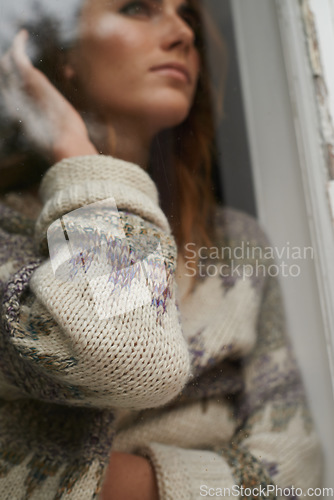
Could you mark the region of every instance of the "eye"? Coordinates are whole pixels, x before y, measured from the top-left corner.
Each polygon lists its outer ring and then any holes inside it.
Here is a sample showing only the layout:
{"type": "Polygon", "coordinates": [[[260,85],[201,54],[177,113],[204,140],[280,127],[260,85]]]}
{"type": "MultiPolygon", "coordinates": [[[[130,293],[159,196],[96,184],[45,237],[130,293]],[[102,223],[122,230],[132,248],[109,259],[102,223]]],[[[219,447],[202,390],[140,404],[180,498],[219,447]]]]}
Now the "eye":
{"type": "Polygon", "coordinates": [[[142,1],[138,0],[131,2],[125,6],[120,10],[121,13],[132,16],[132,15],[137,16],[145,16],[149,14],[150,12],[150,6],[146,3],[142,1]]]}

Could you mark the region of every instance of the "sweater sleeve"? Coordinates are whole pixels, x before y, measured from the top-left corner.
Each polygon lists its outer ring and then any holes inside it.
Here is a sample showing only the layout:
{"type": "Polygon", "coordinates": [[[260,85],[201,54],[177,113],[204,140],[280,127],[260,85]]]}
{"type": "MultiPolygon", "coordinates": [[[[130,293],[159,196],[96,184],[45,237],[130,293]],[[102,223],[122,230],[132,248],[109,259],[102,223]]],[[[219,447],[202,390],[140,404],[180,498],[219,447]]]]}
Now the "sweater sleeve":
{"type": "MultiPolygon", "coordinates": [[[[214,444],[208,439],[207,447],[200,449],[185,448],[152,442],[139,448],[138,453],[145,455],[151,460],[157,475],[161,500],[199,499],[205,497],[244,498],[261,498],[266,499],[308,497],[308,488],[320,488],[323,467],[322,452],[309,411],[297,365],[286,334],[282,300],[278,278],[266,273],[256,326],[256,342],[248,355],[244,357],[242,366],[244,388],[234,400],[232,418],[235,423],[235,431],[227,442],[214,444]]],[[[217,397],[207,401],[207,411],[217,403],[217,397]]],[[[216,376],[223,379],[225,374],[218,371],[216,376]]],[[[266,270],[273,262],[267,259],[266,270]]],[[[198,356],[203,357],[203,351],[198,351],[198,356]]],[[[196,432],[203,434],[203,430],[199,428],[196,432]]],[[[192,362],[196,364],[196,354],[192,362]]],[[[207,431],[208,436],[213,433],[207,431]]]]}
{"type": "Polygon", "coordinates": [[[35,238],[41,257],[27,264],[9,280],[4,297],[4,337],[2,341],[6,359],[3,369],[3,385],[18,390],[24,395],[50,401],[86,406],[139,409],[163,405],[179,393],[189,377],[189,356],[187,346],[182,334],[179,315],[175,300],[175,284],[176,246],[165,217],[159,206],[156,187],[146,172],[136,165],[109,157],[93,156],[67,159],[52,167],[42,180],[41,191],[43,208],[35,226],[35,238]]]}

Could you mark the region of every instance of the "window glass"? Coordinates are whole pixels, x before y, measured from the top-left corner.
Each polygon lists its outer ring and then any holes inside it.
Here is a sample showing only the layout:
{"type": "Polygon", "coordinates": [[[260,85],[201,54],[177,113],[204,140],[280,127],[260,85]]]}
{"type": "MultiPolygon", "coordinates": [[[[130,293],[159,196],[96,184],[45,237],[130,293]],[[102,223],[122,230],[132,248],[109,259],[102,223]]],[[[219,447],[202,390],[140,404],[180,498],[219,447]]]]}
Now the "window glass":
{"type": "Polygon", "coordinates": [[[324,455],[287,324],[281,282],[281,257],[260,220],[253,172],[252,141],[240,53],[240,36],[231,2],[191,0],[26,0],[12,4],[1,0],[0,37],[0,295],[2,300],[0,342],[0,498],[13,490],[18,498],[36,498],[149,499],[220,497],[298,498],[322,487],[324,455]]]}

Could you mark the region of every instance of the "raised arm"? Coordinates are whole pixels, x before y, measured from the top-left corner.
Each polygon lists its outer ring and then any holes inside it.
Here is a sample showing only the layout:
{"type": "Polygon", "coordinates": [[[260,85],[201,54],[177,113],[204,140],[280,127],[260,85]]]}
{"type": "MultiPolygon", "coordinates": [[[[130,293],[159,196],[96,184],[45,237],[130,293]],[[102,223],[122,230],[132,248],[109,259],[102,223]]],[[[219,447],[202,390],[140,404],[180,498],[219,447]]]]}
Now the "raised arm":
{"type": "Polygon", "coordinates": [[[178,311],[175,302],[175,283],[176,247],[168,227],[168,223],[158,205],[157,193],[154,183],[140,167],[111,157],[91,156],[65,160],[51,168],[45,176],[41,190],[44,206],[36,225],[35,239],[42,252],[48,252],[46,233],[55,221],[63,221],[67,234],[59,230],[60,224],[52,234],[60,266],[54,268],[46,254],[42,262],[28,262],[7,282],[4,300],[4,325],[5,329],[3,371],[5,381],[34,397],[73,404],[103,407],[145,408],[162,405],[177,395],[187,381],[189,373],[189,358],[187,346],[183,338],[178,311]],[[110,216],[110,199],[115,201],[118,211],[110,216]],[[68,243],[74,242],[74,254],[68,254],[68,243]],[[89,265],[97,268],[96,273],[89,273],[89,265]],[[85,253],[85,274],[81,250],[85,253]],[[120,225],[126,237],[120,238],[120,225]],[[99,302],[103,302],[102,311],[99,302]]]}

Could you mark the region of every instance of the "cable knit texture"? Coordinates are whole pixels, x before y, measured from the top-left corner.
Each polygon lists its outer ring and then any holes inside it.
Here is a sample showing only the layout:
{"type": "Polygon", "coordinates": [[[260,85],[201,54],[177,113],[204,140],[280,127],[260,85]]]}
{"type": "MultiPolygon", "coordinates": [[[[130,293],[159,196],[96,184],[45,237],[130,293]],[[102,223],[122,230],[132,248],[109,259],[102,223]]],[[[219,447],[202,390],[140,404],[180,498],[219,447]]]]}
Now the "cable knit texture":
{"type": "MultiPolygon", "coordinates": [[[[36,223],[4,203],[0,204],[0,290],[2,302],[0,348],[0,500],[98,500],[111,452],[120,451],[140,454],[151,459],[157,478],[160,500],[200,500],[202,488],[231,488],[235,485],[250,487],[269,484],[306,489],[321,486],[322,455],[309,412],[298,370],[286,333],[278,279],[266,272],[273,261],[260,255],[241,255],[235,263],[230,255],[201,255],[201,273],[191,294],[186,294],[190,279],[184,262],[177,254],[177,249],[166,218],[159,207],[157,190],[149,175],[136,165],[109,157],[91,156],[64,160],[47,171],[41,185],[42,210],[36,223]],[[260,271],[246,274],[233,272],[234,263],[253,269],[261,263],[260,271]],[[213,274],[211,265],[223,267],[224,272],[213,274]]],[[[234,250],[246,241],[249,248],[265,248],[270,243],[254,218],[232,209],[217,207],[215,218],[216,236],[215,247],[234,250]]]]}

